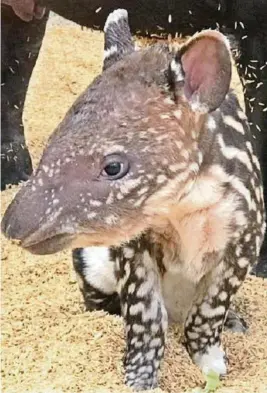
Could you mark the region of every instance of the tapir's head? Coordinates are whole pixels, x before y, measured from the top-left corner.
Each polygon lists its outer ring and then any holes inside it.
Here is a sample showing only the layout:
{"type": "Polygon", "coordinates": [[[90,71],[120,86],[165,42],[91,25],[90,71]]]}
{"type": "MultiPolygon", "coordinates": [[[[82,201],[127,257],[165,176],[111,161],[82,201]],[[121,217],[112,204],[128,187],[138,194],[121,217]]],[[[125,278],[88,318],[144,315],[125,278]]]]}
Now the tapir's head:
{"type": "Polygon", "coordinates": [[[103,71],[72,106],[48,143],[36,172],[19,192],[7,210],[2,222],[2,229],[6,236],[20,241],[22,246],[34,253],[46,254],[55,252],[66,247],[78,247],[98,245],[117,245],[134,237],[152,225],[163,216],[170,214],[171,208],[195,176],[201,163],[198,145],[199,137],[203,131],[208,113],[219,107],[229,89],[231,74],[231,60],[228,42],[219,32],[208,30],[196,35],[176,51],[171,51],[168,46],[159,45],[135,51],[129,29],[126,10],[115,10],[108,18],[105,27],[105,54],[103,71]]]}

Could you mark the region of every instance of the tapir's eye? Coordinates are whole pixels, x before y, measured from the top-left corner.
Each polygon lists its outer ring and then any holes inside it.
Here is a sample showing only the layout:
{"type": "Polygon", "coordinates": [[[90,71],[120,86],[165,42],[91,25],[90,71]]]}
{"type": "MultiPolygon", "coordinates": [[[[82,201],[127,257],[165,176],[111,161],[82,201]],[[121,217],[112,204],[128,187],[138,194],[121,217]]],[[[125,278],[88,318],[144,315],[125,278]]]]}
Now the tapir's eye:
{"type": "Polygon", "coordinates": [[[123,164],[119,162],[113,162],[109,164],[104,168],[105,173],[109,176],[114,176],[118,175],[121,172],[123,164]]]}
{"type": "Polygon", "coordinates": [[[124,155],[118,154],[113,154],[106,157],[103,165],[103,169],[100,175],[111,180],[115,180],[121,178],[127,174],[129,169],[129,163],[127,159],[124,155]]]}

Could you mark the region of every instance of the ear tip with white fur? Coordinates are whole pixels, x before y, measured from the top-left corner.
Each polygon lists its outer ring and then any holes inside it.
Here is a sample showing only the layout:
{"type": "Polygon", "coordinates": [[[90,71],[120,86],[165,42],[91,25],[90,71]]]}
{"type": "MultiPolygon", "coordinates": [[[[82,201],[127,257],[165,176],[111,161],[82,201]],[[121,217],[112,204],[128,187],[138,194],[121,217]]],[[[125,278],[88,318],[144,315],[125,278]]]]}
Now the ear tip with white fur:
{"type": "Polygon", "coordinates": [[[123,19],[127,21],[128,21],[128,14],[127,10],[120,8],[122,9],[117,9],[110,13],[107,18],[104,27],[104,32],[106,32],[110,24],[114,23],[118,23],[119,20],[123,19]]]}

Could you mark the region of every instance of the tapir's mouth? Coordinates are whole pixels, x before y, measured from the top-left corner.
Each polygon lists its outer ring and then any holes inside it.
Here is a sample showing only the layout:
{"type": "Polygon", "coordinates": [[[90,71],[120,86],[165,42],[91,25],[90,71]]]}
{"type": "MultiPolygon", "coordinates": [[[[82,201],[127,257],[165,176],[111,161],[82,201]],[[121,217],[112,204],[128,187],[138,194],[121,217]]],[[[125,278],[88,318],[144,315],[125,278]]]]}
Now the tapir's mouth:
{"type": "Polygon", "coordinates": [[[54,236],[35,243],[30,240],[26,239],[22,241],[20,245],[25,249],[33,254],[40,255],[47,255],[56,253],[65,249],[71,247],[71,246],[74,236],[70,234],[66,233],[67,234],[59,234],[54,236]]]}
{"type": "Polygon", "coordinates": [[[33,235],[21,241],[20,246],[33,254],[40,255],[46,255],[53,254],[68,248],[75,248],[95,246],[103,246],[104,244],[109,246],[114,244],[104,240],[103,237],[99,236],[94,232],[90,232],[88,233],[80,233],[74,234],[66,233],[56,234],[48,238],[40,240],[33,235]]]}

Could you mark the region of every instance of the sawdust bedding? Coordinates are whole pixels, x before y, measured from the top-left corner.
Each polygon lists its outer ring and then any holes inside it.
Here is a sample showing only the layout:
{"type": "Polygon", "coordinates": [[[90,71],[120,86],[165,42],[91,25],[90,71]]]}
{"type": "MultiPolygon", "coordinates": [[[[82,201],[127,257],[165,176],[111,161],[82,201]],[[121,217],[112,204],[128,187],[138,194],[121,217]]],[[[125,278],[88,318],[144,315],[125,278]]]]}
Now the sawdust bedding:
{"type": "MultiPolygon", "coordinates": [[[[84,312],[78,286],[72,269],[70,251],[61,252],[53,256],[33,256],[2,238],[2,391],[6,393],[66,393],[121,393],[131,391],[124,386],[122,362],[124,346],[123,324],[121,318],[108,315],[103,312],[84,312]]],[[[73,101],[101,70],[103,47],[103,34],[82,29],[75,26],[52,26],[47,29],[42,49],[31,82],[25,106],[24,119],[27,139],[35,167],[48,137],[73,101]]],[[[237,299],[237,307],[248,323],[250,328],[247,335],[224,333],[223,340],[228,352],[230,363],[229,373],[217,393],[267,393],[267,281],[249,276],[237,299]]],[[[169,332],[167,350],[161,373],[159,392],[180,393],[197,386],[203,386],[203,378],[197,367],[192,364],[185,350],[181,344],[179,330],[171,328],[169,332]]],[[[19,187],[14,187],[2,193],[2,214],[6,208],[19,187]]],[[[236,78],[233,83],[240,89],[239,82],[236,78]]]]}

